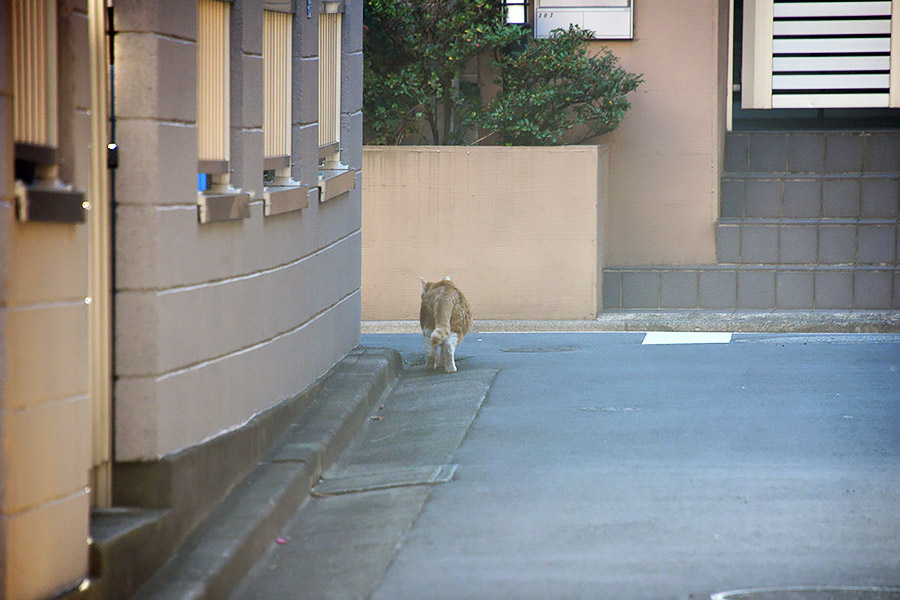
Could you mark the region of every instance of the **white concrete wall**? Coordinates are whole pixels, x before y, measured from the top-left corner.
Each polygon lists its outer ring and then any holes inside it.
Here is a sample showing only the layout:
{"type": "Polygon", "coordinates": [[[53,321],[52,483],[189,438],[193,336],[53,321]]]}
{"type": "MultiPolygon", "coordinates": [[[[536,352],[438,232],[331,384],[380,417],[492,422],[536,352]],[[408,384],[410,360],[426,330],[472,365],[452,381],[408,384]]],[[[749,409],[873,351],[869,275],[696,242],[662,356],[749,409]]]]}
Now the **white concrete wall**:
{"type": "MultiPolygon", "coordinates": [[[[232,43],[232,184],[252,196],[249,219],[198,225],[196,198],[196,2],[181,0],[163,10],[138,0],[117,1],[117,103],[121,165],[117,175],[116,356],[116,456],[119,461],[149,460],[192,446],[246,423],[252,416],[302,391],[358,343],[360,306],[360,188],[322,204],[314,194],[307,209],[272,217],[263,217],[262,50],[262,0],[243,0],[233,4],[232,43]]],[[[295,18],[294,53],[294,178],[315,187],[317,156],[317,20],[305,18],[305,10],[295,18]]],[[[344,81],[345,162],[361,167],[358,147],[361,133],[361,80],[344,81]]],[[[361,3],[348,2],[345,35],[349,65],[361,62],[361,3]]]]}

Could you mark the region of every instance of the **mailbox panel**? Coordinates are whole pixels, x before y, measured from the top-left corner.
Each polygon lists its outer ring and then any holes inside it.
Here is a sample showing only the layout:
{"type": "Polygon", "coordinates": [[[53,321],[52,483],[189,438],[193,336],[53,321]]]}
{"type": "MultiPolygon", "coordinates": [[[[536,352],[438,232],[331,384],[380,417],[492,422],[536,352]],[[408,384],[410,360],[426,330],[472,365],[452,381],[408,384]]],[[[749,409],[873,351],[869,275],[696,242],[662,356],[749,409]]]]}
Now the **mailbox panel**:
{"type": "Polygon", "coordinates": [[[594,32],[593,39],[633,39],[633,7],[632,0],[537,0],[535,8],[535,38],[547,38],[554,29],[566,29],[572,24],[594,32]]]}

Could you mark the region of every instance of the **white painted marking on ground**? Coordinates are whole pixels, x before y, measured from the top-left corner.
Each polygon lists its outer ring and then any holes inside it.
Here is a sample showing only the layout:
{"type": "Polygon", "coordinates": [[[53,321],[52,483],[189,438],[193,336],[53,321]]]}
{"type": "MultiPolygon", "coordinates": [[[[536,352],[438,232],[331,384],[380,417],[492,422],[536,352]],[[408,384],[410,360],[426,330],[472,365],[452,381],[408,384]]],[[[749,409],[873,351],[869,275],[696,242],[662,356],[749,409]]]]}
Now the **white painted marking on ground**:
{"type": "Polygon", "coordinates": [[[726,344],[730,342],[733,334],[729,332],[648,332],[642,341],[642,345],[681,344],[726,344]]]}

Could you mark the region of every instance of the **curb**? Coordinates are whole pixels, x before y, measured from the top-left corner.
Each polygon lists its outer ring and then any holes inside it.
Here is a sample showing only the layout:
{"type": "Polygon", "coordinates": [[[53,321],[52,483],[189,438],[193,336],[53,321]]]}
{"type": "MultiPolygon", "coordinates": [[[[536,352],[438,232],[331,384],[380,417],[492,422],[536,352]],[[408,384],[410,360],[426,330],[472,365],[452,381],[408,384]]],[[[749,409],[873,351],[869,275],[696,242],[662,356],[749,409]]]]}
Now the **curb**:
{"type": "MultiPolygon", "coordinates": [[[[605,332],[688,331],[727,331],[737,333],[883,333],[900,332],[900,311],[880,311],[659,311],[607,312],[592,320],[477,320],[474,324],[473,332],[491,333],[499,332],[605,332]]],[[[418,322],[409,320],[362,321],[362,334],[389,333],[420,333],[418,322]]]]}
{"type": "Polygon", "coordinates": [[[312,400],[300,419],[257,466],[185,541],[172,557],[135,595],[135,599],[216,599],[225,597],[257,561],[310,493],[322,472],[342,451],[378,400],[392,389],[402,368],[401,356],[395,350],[365,348],[344,358],[312,400]]]}

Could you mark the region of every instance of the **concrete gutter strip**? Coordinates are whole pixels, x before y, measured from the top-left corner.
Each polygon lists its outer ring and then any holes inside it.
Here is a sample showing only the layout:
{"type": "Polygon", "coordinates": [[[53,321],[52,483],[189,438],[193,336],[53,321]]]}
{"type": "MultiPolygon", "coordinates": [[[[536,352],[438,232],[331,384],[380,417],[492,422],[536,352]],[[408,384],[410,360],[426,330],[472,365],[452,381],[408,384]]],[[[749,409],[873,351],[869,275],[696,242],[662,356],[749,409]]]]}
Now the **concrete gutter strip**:
{"type": "MultiPolygon", "coordinates": [[[[775,333],[876,333],[900,332],[900,311],[720,311],[655,311],[607,312],[592,320],[476,320],[473,331],[482,333],[507,332],[672,331],[713,331],[775,333]]],[[[417,333],[421,331],[417,321],[396,320],[392,321],[362,321],[362,333],[417,333]]]]}
{"type": "Polygon", "coordinates": [[[336,368],[298,422],[291,425],[291,430],[268,455],[187,539],[172,558],[134,595],[135,599],[215,599],[227,597],[234,587],[262,555],[300,505],[305,501],[324,470],[341,453],[377,402],[393,388],[402,368],[401,356],[394,350],[364,349],[346,357],[336,368]]]}
{"type": "Polygon", "coordinates": [[[821,586],[819,587],[801,587],[765,588],[734,591],[712,594],[710,600],[896,600],[900,599],[900,588],[892,587],[839,587],[821,586]]]}

